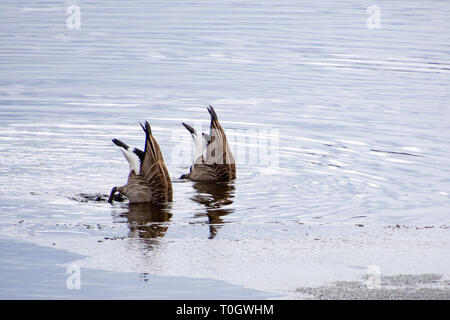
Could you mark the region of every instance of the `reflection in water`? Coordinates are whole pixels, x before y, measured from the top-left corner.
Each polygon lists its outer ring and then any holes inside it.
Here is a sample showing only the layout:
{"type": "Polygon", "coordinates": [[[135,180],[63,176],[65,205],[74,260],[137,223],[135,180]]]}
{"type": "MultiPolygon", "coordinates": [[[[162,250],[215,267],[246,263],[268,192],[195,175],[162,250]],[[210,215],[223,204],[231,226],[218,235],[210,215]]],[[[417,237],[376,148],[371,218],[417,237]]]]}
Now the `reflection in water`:
{"type": "Polygon", "coordinates": [[[135,204],[130,204],[128,211],[121,214],[121,216],[127,219],[129,230],[129,237],[141,239],[150,244],[154,244],[154,240],[165,235],[168,228],[168,223],[172,216],[168,207],[158,206],[148,203],[137,203],[135,204]]]}
{"type": "MultiPolygon", "coordinates": [[[[210,233],[209,239],[213,239],[216,235],[218,230],[223,223],[222,216],[228,215],[235,210],[231,208],[222,208],[233,203],[232,198],[234,198],[234,192],[235,188],[233,182],[229,183],[201,182],[196,182],[193,186],[197,193],[191,199],[199,203],[206,207],[206,215],[208,218],[210,233]]],[[[204,214],[198,214],[195,216],[201,216],[204,214]]]]}

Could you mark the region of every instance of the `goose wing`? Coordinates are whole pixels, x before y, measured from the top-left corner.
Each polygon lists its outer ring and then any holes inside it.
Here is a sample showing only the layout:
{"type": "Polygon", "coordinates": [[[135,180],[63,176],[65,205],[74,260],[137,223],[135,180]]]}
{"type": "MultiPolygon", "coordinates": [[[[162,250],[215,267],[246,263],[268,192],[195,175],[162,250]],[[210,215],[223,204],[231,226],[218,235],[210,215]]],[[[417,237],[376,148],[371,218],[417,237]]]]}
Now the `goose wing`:
{"type": "Polygon", "coordinates": [[[152,192],[152,201],[162,203],[172,201],[172,193],[173,195],[171,180],[160,149],[158,144],[152,134],[149,123],[146,120],[145,125],[141,125],[146,135],[146,141],[143,160],[140,169],[141,174],[147,182],[152,192]]]}

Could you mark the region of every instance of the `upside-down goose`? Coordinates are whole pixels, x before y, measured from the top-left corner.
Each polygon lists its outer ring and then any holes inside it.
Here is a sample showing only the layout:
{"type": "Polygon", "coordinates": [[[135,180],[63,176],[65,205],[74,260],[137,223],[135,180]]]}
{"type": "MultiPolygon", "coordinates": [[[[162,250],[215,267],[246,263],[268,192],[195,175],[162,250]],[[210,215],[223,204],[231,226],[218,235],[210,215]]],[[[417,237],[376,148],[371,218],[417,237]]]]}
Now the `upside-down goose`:
{"type": "Polygon", "coordinates": [[[190,132],[194,141],[195,151],[194,162],[190,169],[190,173],[182,175],[181,178],[186,178],[195,181],[210,181],[223,182],[230,181],[236,178],[236,170],[235,161],[226,137],[225,131],[220,124],[216,113],[213,107],[209,106],[207,109],[211,116],[210,131],[209,135],[204,133],[200,134],[192,127],[184,123],[181,124],[190,132]]]}
{"type": "Polygon", "coordinates": [[[141,125],[146,135],[146,141],[144,151],[129,146],[117,139],[112,139],[113,143],[117,145],[123,153],[130,166],[130,170],[127,183],[126,185],[112,188],[108,202],[112,203],[114,195],[117,191],[129,199],[129,203],[142,203],[149,202],[155,204],[163,204],[172,201],[172,187],[171,180],[164,162],[162,154],[158,144],[152,134],[149,123],[146,120],[145,126],[141,125]]]}

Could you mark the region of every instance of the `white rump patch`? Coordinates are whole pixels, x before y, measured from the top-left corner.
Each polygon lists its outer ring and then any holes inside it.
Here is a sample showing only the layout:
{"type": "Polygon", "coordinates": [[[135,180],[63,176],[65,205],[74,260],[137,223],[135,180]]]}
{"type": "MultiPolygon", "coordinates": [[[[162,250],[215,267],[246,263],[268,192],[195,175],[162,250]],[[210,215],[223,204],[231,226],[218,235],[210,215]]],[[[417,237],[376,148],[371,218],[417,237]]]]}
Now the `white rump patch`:
{"type": "Polygon", "coordinates": [[[138,156],[133,152],[131,151],[135,148],[130,146],[128,150],[122,147],[119,147],[120,149],[123,153],[126,159],[129,164],[130,172],[133,170],[137,176],[140,172],[140,160],[138,156]]]}

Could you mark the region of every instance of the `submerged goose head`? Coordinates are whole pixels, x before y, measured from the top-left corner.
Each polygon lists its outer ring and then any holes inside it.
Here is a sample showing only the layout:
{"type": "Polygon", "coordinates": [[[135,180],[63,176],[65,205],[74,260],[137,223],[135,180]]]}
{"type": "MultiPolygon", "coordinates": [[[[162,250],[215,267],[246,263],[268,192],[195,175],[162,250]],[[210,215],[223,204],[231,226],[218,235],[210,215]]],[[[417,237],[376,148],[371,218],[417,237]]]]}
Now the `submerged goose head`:
{"type": "Polygon", "coordinates": [[[129,164],[130,169],[127,184],[123,186],[113,188],[108,201],[112,203],[114,195],[117,192],[128,197],[130,203],[141,203],[148,202],[156,204],[162,204],[172,201],[172,189],[171,180],[164,162],[162,154],[158,144],[152,134],[149,123],[146,120],[145,125],[140,124],[146,134],[145,147],[144,151],[130,146],[117,139],[112,140],[121,150],[129,164]]]}

